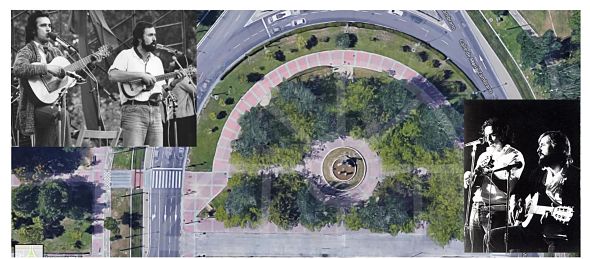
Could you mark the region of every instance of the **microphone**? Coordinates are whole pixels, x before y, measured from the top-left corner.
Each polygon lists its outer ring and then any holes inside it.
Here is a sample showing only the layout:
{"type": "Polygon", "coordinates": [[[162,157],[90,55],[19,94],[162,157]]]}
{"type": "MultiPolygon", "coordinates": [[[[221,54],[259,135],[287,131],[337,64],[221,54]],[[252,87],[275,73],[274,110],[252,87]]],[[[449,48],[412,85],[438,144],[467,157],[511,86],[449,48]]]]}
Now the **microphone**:
{"type": "Polygon", "coordinates": [[[485,142],[483,137],[478,139],[465,144],[464,146],[475,146],[481,144],[483,144],[485,142]]]}
{"type": "Polygon", "coordinates": [[[183,55],[183,53],[182,52],[172,48],[166,46],[161,44],[156,44],[156,48],[162,50],[163,50],[171,54],[176,55],[183,55]]]}
{"type": "Polygon", "coordinates": [[[61,45],[68,50],[78,53],[77,49],[72,46],[64,40],[60,38],[57,34],[53,32],[49,32],[48,35],[52,40],[57,42],[61,45]]]}
{"type": "Polygon", "coordinates": [[[508,171],[514,168],[516,168],[517,169],[522,167],[523,165],[524,164],[520,161],[517,161],[517,162],[507,165],[503,167],[492,170],[490,173],[492,173],[505,170],[508,171]]]}

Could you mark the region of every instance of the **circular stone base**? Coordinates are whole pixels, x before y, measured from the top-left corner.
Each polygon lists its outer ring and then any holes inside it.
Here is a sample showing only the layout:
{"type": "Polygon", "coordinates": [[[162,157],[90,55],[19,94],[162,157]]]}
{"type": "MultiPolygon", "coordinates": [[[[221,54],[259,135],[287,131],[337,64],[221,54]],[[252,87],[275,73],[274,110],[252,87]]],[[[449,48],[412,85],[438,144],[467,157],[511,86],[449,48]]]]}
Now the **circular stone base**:
{"type": "Polygon", "coordinates": [[[351,147],[338,147],[327,153],[322,162],[322,175],[325,181],[332,187],[338,190],[343,191],[354,189],[362,182],[366,174],[366,163],[364,158],[360,152],[351,147]]]}

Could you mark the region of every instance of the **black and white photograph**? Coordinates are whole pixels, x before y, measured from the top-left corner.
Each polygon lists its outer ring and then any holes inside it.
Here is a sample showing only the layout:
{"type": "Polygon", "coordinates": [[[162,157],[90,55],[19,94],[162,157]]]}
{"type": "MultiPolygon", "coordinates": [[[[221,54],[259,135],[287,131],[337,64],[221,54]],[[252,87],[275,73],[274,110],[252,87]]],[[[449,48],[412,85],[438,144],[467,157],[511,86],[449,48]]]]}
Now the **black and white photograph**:
{"type": "Polygon", "coordinates": [[[196,146],[195,86],[193,77],[196,73],[195,50],[194,11],[116,11],[84,10],[68,11],[12,10],[11,15],[11,87],[11,107],[12,111],[11,132],[12,146],[76,147],[109,146],[196,146]]]}
{"type": "Polygon", "coordinates": [[[465,134],[463,186],[465,190],[465,251],[472,253],[551,253],[562,252],[580,256],[580,101],[505,101],[465,101],[465,134]]]}

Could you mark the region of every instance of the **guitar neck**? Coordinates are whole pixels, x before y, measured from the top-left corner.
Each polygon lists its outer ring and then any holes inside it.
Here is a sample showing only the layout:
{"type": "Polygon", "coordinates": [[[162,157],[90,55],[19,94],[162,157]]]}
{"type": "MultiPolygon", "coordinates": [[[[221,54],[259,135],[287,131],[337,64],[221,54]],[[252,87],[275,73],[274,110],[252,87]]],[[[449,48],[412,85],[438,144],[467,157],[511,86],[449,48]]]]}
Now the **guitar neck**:
{"type": "Polygon", "coordinates": [[[92,61],[92,58],[93,54],[92,54],[73,63],[65,67],[64,66],[64,70],[72,72],[74,72],[78,71],[82,69],[92,61]]]}
{"type": "Polygon", "coordinates": [[[157,81],[161,81],[171,79],[176,77],[178,75],[174,72],[170,72],[170,73],[163,74],[161,75],[155,76],[156,80],[157,81]]]}
{"type": "Polygon", "coordinates": [[[534,209],[533,214],[543,215],[547,212],[552,213],[555,208],[556,207],[545,206],[541,206],[537,205],[534,209]]]}

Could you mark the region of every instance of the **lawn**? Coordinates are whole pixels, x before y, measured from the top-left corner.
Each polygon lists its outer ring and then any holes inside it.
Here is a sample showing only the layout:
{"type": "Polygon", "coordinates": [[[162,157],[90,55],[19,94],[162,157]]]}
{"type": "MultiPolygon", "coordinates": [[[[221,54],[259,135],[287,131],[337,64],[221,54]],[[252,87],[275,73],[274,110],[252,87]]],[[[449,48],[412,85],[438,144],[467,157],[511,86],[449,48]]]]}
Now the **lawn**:
{"type": "Polygon", "coordinates": [[[125,149],[118,150],[121,151],[114,154],[112,169],[119,170],[130,170],[133,163],[133,169],[139,169],[143,168],[143,165],[145,153],[145,148],[131,148],[125,149]],[[133,157],[133,162],[132,160],[133,157]]]}
{"type": "MultiPolygon", "coordinates": [[[[501,39],[506,45],[519,65],[522,64],[521,53],[521,45],[517,41],[518,36],[523,30],[514,19],[511,15],[507,16],[503,16],[503,21],[499,22],[495,20],[491,23],[495,31],[499,34],[501,39]]],[[[539,86],[535,85],[533,81],[534,77],[532,71],[528,68],[524,68],[521,66],[525,75],[535,94],[539,98],[544,99],[548,97],[548,95],[540,90],[539,86]]],[[[490,11],[482,11],[488,19],[496,16],[490,11]]]]}
{"type": "Polygon", "coordinates": [[[116,150],[114,151],[115,153],[113,158],[112,169],[117,170],[129,170],[131,166],[131,153],[130,149],[126,148],[124,149],[116,150]]]}
{"type": "MultiPolygon", "coordinates": [[[[502,44],[500,40],[494,33],[491,27],[487,23],[485,17],[481,15],[479,11],[467,11],[469,15],[480,31],[494,50],[514,81],[523,99],[534,99],[532,94],[524,78],[518,68],[519,64],[515,63],[510,56],[510,54],[502,44]]],[[[520,47],[518,47],[518,55],[513,54],[515,60],[520,61],[520,47]]],[[[510,43],[504,43],[508,46],[514,47],[515,41],[510,43]]],[[[514,21],[511,17],[504,16],[504,21],[511,19],[514,21]]],[[[490,11],[486,11],[492,15],[489,17],[496,17],[490,11]]],[[[509,36],[511,32],[502,32],[506,35],[509,36]]],[[[516,29],[511,29],[512,31],[521,30],[520,28],[516,29]]],[[[497,22],[493,21],[492,25],[497,22]]],[[[506,23],[513,23],[509,21],[506,23]]],[[[508,26],[503,28],[509,28],[508,26]]]]}
{"type": "Polygon", "coordinates": [[[111,190],[111,216],[119,222],[119,225],[121,238],[117,240],[111,242],[111,257],[129,257],[130,255],[129,249],[131,244],[129,238],[131,234],[129,225],[121,224],[121,218],[126,212],[129,213],[130,209],[130,202],[129,189],[123,188],[116,188],[111,190]]]}
{"type": "MultiPolygon", "coordinates": [[[[246,81],[246,75],[253,72],[266,74],[284,63],[273,58],[272,54],[279,50],[283,52],[287,61],[293,60],[299,57],[313,53],[329,50],[337,49],[335,42],[336,36],[346,31],[355,34],[358,38],[356,45],[353,49],[371,52],[392,58],[405,64],[426,77],[442,74],[445,69],[454,71],[449,81],[463,81],[469,88],[465,91],[469,93],[474,89],[473,83],[452,63],[443,60],[447,57],[423,43],[402,33],[386,30],[369,25],[359,24],[359,27],[350,26],[322,27],[317,26],[292,33],[266,45],[264,49],[260,48],[250,54],[217,84],[212,94],[220,96],[218,100],[211,99],[202,112],[197,127],[198,148],[191,149],[191,165],[188,170],[197,171],[210,171],[217,143],[223,126],[228,117],[217,119],[216,115],[223,110],[229,115],[240,97],[254,84],[246,81]],[[318,44],[310,49],[298,46],[297,41],[306,41],[314,34],[318,39],[318,44]],[[417,54],[422,51],[428,52],[429,59],[425,62],[421,62],[417,54]],[[401,51],[404,44],[416,49],[415,53],[401,51]],[[441,61],[441,66],[437,68],[432,67],[432,59],[437,59],[441,61]],[[229,97],[233,98],[234,102],[228,105],[223,102],[229,97]]],[[[463,98],[462,95],[455,98],[463,98]]]]}
{"type": "Polygon", "coordinates": [[[134,163],[134,169],[141,169],[143,168],[145,153],[145,148],[135,148],[134,150],[135,152],[133,157],[134,163]]]}
{"type": "MultiPolygon", "coordinates": [[[[132,230],[132,257],[142,257],[142,243],[143,227],[138,227],[133,229],[132,230]]],[[[132,197],[132,212],[135,213],[143,214],[143,189],[136,189],[133,191],[134,195],[130,197],[132,197]]],[[[143,224],[140,225],[143,226],[143,224]]]]}
{"type": "Polygon", "coordinates": [[[64,233],[58,237],[44,241],[45,248],[45,253],[90,253],[92,241],[91,234],[91,223],[87,220],[77,220],[66,218],[61,221],[61,224],[64,228],[64,233]]]}
{"type": "Polygon", "coordinates": [[[571,15],[571,11],[565,10],[521,10],[520,13],[534,29],[540,36],[548,30],[553,30],[553,25],[555,28],[555,34],[562,39],[570,36],[572,31],[569,25],[569,19],[571,15]],[[550,12],[551,18],[549,15],[550,12]]]}

